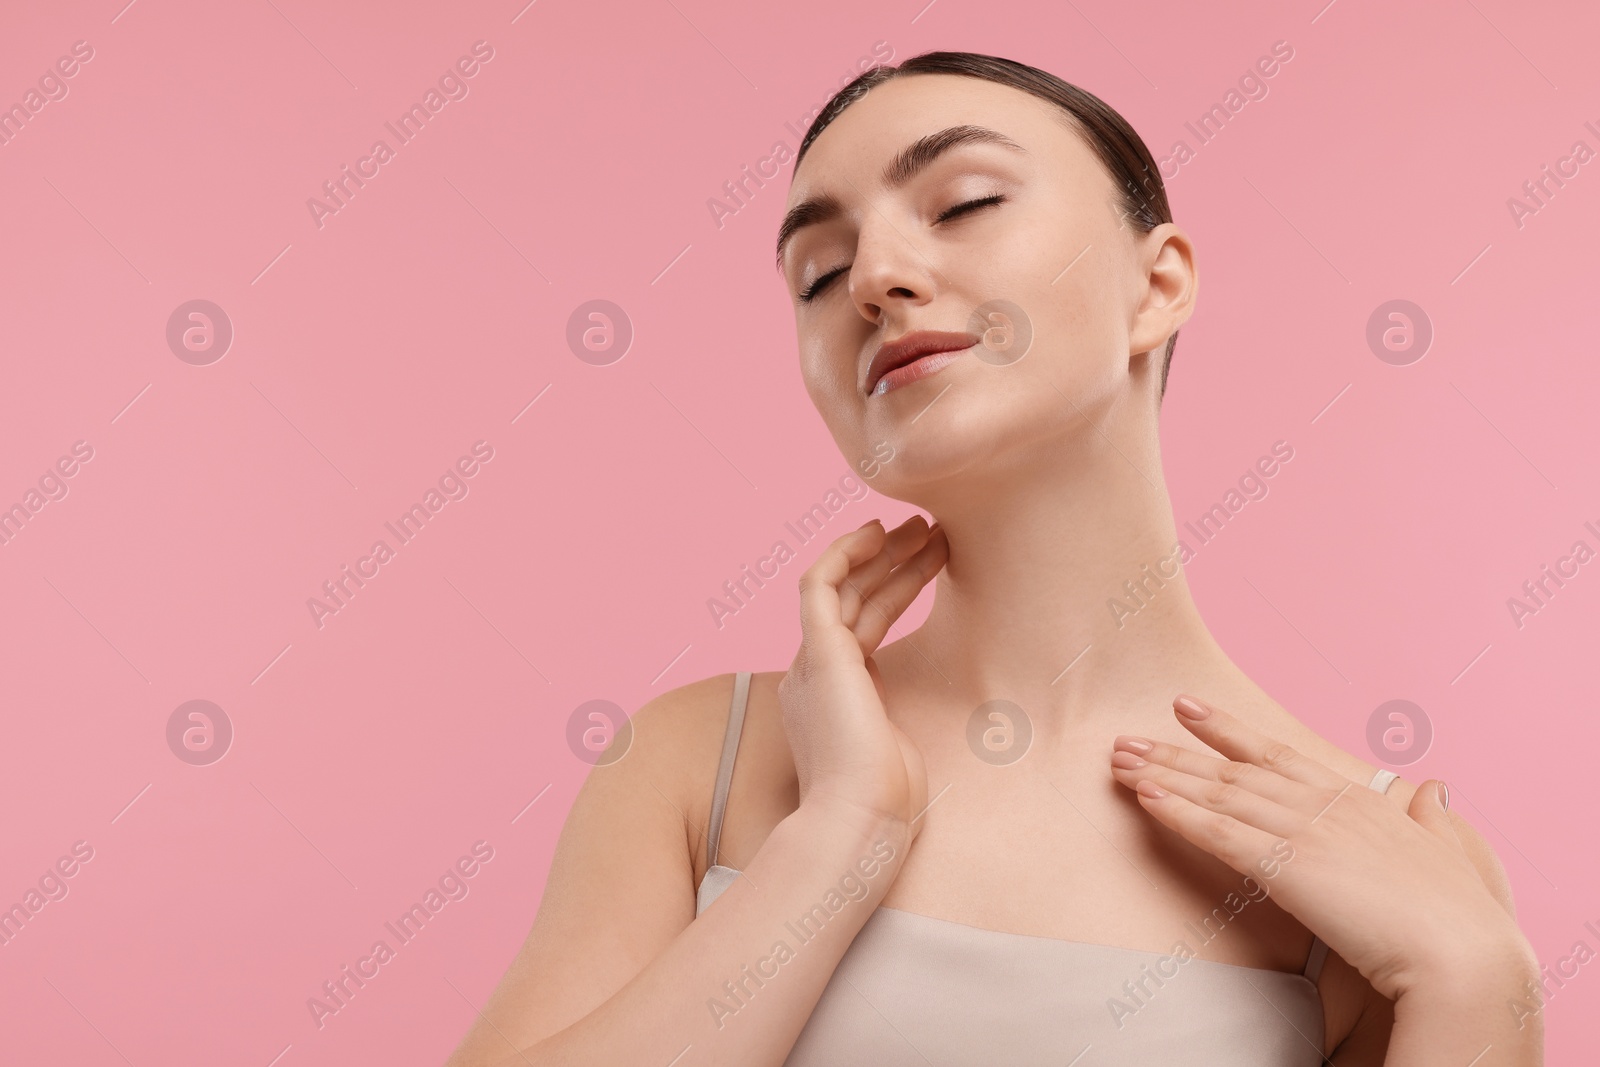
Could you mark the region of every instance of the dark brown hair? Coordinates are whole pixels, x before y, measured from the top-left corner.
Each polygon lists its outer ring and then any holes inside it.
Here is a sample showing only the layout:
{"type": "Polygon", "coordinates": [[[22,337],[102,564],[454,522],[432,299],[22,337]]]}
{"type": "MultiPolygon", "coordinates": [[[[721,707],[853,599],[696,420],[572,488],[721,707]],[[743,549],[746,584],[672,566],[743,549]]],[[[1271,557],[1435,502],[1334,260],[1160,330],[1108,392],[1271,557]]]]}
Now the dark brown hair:
{"type": "MultiPolygon", "coordinates": [[[[796,170],[812,142],[843,111],[873,87],[895,77],[916,74],[949,74],[975,77],[1020,89],[1058,106],[1067,116],[1069,123],[1102,162],[1120,192],[1118,208],[1138,233],[1148,233],[1162,223],[1173,221],[1160,171],[1144,142],[1120,114],[1096,96],[1052,74],[1012,60],[976,53],[936,51],[914,56],[898,66],[878,66],[867,71],[839,90],[826,104],[806,132],[795,157],[796,170]]],[[[1160,397],[1164,397],[1170,363],[1178,335],[1176,330],[1167,343],[1161,371],[1160,397]]]]}

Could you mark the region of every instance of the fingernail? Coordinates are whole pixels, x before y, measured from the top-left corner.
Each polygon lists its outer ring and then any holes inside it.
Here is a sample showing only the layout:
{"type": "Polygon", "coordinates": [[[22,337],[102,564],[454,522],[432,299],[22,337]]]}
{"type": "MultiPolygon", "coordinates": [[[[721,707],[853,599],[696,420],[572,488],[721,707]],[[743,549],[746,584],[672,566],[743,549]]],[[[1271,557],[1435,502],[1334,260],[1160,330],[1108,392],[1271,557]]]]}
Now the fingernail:
{"type": "Polygon", "coordinates": [[[1443,780],[1439,780],[1439,792],[1441,805],[1445,811],[1449,811],[1449,792],[1447,784],[1443,780]]]}
{"type": "Polygon", "coordinates": [[[1151,798],[1161,798],[1167,796],[1166,792],[1152,782],[1148,779],[1143,779],[1136,786],[1136,791],[1141,794],[1151,798]]]}
{"type": "Polygon", "coordinates": [[[1153,745],[1149,742],[1138,737],[1124,736],[1117,736],[1114,745],[1114,749],[1122,750],[1144,754],[1149,754],[1153,749],[1153,745]]]}
{"type": "Polygon", "coordinates": [[[1113,753],[1111,761],[1114,767],[1131,770],[1146,766],[1146,761],[1131,752],[1119,751],[1113,753]]]}
{"type": "Polygon", "coordinates": [[[1192,698],[1185,696],[1178,696],[1174,701],[1175,709],[1189,719],[1197,721],[1205,719],[1209,714],[1209,710],[1192,698]]]}
{"type": "Polygon", "coordinates": [[[874,518],[858,527],[858,532],[867,528],[867,527],[880,522],[880,519],[874,518]]]}

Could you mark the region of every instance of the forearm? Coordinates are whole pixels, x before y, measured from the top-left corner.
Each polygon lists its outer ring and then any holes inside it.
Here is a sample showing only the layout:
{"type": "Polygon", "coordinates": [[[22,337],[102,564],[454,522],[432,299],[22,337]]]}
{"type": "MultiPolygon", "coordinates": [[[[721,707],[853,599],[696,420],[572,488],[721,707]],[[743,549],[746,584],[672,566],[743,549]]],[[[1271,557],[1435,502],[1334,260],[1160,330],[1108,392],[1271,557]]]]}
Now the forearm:
{"type": "Polygon", "coordinates": [[[1432,980],[1422,981],[1395,1002],[1395,1019],[1384,1067],[1540,1067],[1543,1063],[1543,1025],[1540,1010],[1539,965],[1531,950],[1524,943],[1507,947],[1490,961],[1482,959],[1441,971],[1432,980]]]}
{"type": "Polygon", "coordinates": [[[898,873],[908,848],[906,830],[892,825],[873,825],[863,818],[838,818],[826,809],[804,806],[778,825],[738,879],[612,998],[566,1029],[500,1061],[507,1067],[634,1063],[776,1067],[784,1061],[844,953],[898,873]]]}

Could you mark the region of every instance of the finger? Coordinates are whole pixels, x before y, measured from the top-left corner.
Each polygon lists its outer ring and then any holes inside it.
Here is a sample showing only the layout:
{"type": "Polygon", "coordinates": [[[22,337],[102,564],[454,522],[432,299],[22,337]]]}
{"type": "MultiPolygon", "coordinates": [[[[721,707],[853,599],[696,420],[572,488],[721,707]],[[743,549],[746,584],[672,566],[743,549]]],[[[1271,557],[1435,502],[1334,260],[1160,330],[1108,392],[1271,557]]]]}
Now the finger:
{"type": "Polygon", "coordinates": [[[1114,750],[1129,753],[1151,763],[1156,763],[1193,776],[1242,787],[1279,804],[1303,810],[1314,804],[1319,808],[1325,801],[1325,791],[1297,782],[1253,764],[1236,761],[1143,737],[1120,735],[1114,741],[1114,750]]]}
{"type": "Polygon", "coordinates": [[[852,569],[840,587],[841,618],[846,626],[855,627],[863,599],[872,593],[893,569],[908,558],[926,542],[929,527],[926,519],[920,515],[915,515],[890,531],[883,546],[877,554],[852,569]]]}
{"type": "Polygon", "coordinates": [[[1424,828],[1453,846],[1465,856],[1466,852],[1455,830],[1447,809],[1447,788],[1441,780],[1431,779],[1422,783],[1415,791],[1408,807],[1408,814],[1424,828]]]}
{"type": "Polygon", "coordinates": [[[1348,779],[1282,742],[1256,731],[1234,716],[1215,706],[1186,695],[1179,695],[1174,701],[1176,717],[1182,725],[1207,745],[1233,760],[1248,763],[1296,781],[1326,789],[1339,789],[1349,783],[1348,779]]]}
{"type": "Polygon", "coordinates": [[[1207,810],[1228,816],[1240,822],[1278,837],[1288,837],[1304,828],[1306,818],[1302,813],[1237,785],[1191,774],[1145,760],[1130,752],[1120,751],[1112,755],[1112,775],[1118,782],[1134,790],[1141,781],[1148,781],[1207,810]]]}
{"type": "Polygon", "coordinates": [[[894,571],[864,602],[855,627],[855,632],[865,655],[870,655],[879,645],[890,627],[915,600],[925,585],[935,577],[948,559],[948,541],[943,529],[936,526],[927,542],[894,571]]]}
{"type": "Polygon", "coordinates": [[[1253,875],[1263,870],[1263,864],[1275,859],[1282,861],[1294,853],[1284,838],[1247,825],[1227,815],[1206,809],[1179,795],[1163,790],[1149,782],[1137,787],[1136,794],[1140,805],[1157,820],[1194,845],[1217,857],[1241,874],[1253,875]]]}
{"type": "Polygon", "coordinates": [[[830,629],[843,626],[841,615],[839,586],[851,569],[870,558],[880,550],[885,533],[880,522],[874,519],[860,528],[834,540],[801,575],[798,581],[803,645],[826,641],[830,629]]]}

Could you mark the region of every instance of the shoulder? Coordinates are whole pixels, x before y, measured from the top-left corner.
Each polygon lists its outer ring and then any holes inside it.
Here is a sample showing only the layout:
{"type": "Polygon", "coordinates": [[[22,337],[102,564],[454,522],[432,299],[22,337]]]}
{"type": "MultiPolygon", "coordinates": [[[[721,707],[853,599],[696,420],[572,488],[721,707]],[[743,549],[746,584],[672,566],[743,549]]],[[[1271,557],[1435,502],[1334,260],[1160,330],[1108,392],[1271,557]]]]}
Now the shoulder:
{"type": "MultiPolygon", "coordinates": [[[[1379,765],[1341,748],[1325,738],[1283,709],[1278,708],[1274,720],[1282,724],[1280,740],[1362,786],[1369,786],[1380,769],[1379,765]]],[[[1509,911],[1514,912],[1509,881],[1499,857],[1477,829],[1453,807],[1449,817],[1464,851],[1477,869],[1491,892],[1509,911]]],[[[1401,774],[1386,789],[1386,796],[1403,810],[1408,810],[1417,790],[1425,779],[1410,780],[1401,774]]]]}
{"type": "MultiPolygon", "coordinates": [[[[695,680],[662,693],[643,704],[631,718],[627,752],[613,762],[597,766],[590,781],[614,777],[625,792],[653,791],[672,805],[681,818],[696,880],[703,876],[707,863],[707,834],[714,787],[732,707],[737,677],[736,671],[695,680]]],[[[777,706],[776,688],[785,671],[752,671],[730,794],[728,824],[742,796],[773,777],[774,767],[788,756],[777,706]]]]}

